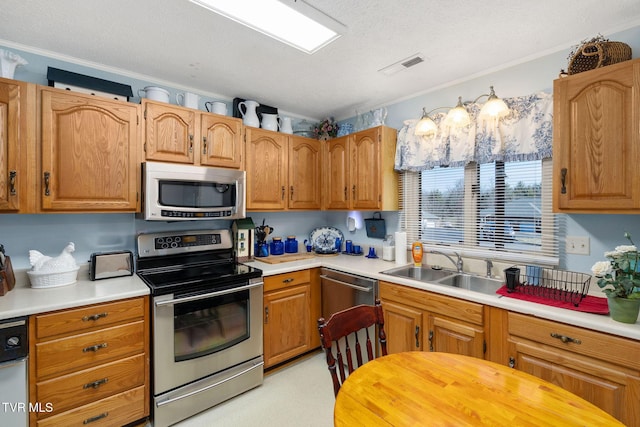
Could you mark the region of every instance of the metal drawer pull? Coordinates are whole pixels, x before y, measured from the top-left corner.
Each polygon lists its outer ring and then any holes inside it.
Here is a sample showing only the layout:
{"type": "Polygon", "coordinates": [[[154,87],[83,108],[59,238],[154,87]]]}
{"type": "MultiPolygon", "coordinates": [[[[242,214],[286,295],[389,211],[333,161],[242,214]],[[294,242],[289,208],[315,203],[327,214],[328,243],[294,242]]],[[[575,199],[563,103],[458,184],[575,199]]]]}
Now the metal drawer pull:
{"type": "Polygon", "coordinates": [[[96,352],[100,349],[107,348],[107,343],[105,342],[106,343],[99,344],[84,348],[83,351],[84,352],[96,352]]]}
{"type": "Polygon", "coordinates": [[[16,183],[16,179],[17,173],[15,170],[11,170],[9,174],[10,190],[10,195],[16,195],[16,187],[15,189],[16,183]]]}
{"type": "Polygon", "coordinates": [[[44,182],[45,188],[44,195],[46,196],[50,196],[50,172],[46,171],[44,173],[44,182]]]}
{"type": "Polygon", "coordinates": [[[563,343],[571,342],[577,344],[581,344],[581,340],[572,338],[567,336],[555,333],[551,333],[550,336],[554,338],[560,339],[563,343]]]}
{"type": "Polygon", "coordinates": [[[83,425],[84,423],[85,425],[99,420],[107,417],[108,416],[108,412],[104,412],[104,413],[98,415],[87,419],[83,421],[83,425]]]}
{"type": "Polygon", "coordinates": [[[93,382],[89,383],[83,385],[83,389],[86,389],[91,388],[96,389],[100,386],[105,384],[108,382],[108,378],[102,378],[104,379],[97,380],[93,382]]]}
{"type": "Polygon", "coordinates": [[[284,279],[283,282],[284,283],[289,283],[295,280],[292,278],[286,278],[288,279],[284,279]]]}
{"type": "Polygon", "coordinates": [[[88,316],[84,316],[82,319],[82,321],[95,321],[101,318],[107,317],[108,313],[106,312],[102,312],[104,313],[99,313],[88,316]]]}
{"type": "Polygon", "coordinates": [[[566,184],[567,168],[562,168],[561,171],[561,194],[565,194],[567,193],[566,184]]]}

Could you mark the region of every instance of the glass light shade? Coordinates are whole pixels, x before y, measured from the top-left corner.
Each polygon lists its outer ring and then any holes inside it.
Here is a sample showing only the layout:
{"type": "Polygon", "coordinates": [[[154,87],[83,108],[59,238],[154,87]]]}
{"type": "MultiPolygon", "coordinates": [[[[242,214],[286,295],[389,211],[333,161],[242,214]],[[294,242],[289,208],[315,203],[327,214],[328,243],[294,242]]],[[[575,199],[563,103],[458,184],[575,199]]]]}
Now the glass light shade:
{"type": "Polygon", "coordinates": [[[495,96],[489,98],[489,100],[485,103],[481,109],[479,114],[481,118],[500,118],[505,116],[509,114],[509,108],[503,100],[499,98],[495,96]]]}
{"type": "Polygon", "coordinates": [[[435,134],[437,130],[437,126],[435,122],[431,118],[427,116],[423,116],[416,125],[415,130],[415,135],[422,136],[429,136],[435,134]]]}
{"type": "Polygon", "coordinates": [[[448,112],[445,121],[448,125],[456,127],[464,127],[470,125],[470,116],[468,112],[464,107],[461,100],[461,97],[459,97],[457,105],[448,112]]]}

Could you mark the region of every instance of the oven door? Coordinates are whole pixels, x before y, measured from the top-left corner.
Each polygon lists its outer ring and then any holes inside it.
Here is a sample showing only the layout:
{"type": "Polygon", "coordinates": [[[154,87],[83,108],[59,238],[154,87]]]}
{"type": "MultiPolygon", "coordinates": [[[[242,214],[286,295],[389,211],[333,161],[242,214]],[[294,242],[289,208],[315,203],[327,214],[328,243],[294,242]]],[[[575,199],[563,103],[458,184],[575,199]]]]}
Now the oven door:
{"type": "Polygon", "coordinates": [[[154,396],[164,392],[204,377],[224,370],[261,355],[263,351],[263,331],[262,318],[263,296],[263,283],[261,278],[249,281],[235,288],[216,292],[208,292],[175,296],[171,294],[154,297],[153,354],[154,396]]]}

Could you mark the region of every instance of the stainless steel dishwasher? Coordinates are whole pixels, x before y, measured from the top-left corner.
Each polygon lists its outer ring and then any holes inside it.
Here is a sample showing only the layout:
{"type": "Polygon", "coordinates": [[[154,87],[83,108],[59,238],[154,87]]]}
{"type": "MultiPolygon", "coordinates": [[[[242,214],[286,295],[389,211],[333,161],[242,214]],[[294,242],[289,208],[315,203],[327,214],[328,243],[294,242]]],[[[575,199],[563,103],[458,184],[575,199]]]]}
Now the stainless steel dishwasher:
{"type": "Polygon", "coordinates": [[[29,405],[27,391],[27,384],[28,380],[27,371],[28,338],[27,327],[27,317],[0,320],[0,401],[2,405],[0,409],[0,424],[4,426],[20,427],[28,425],[29,405]]]}
{"type": "MultiPolygon", "coordinates": [[[[362,304],[373,305],[378,294],[378,281],[373,279],[328,268],[321,268],[322,315],[327,321],[333,313],[355,306],[362,304]]],[[[369,336],[373,343],[377,341],[375,327],[369,328],[369,336]]],[[[366,339],[365,331],[358,335],[359,343],[364,343],[366,339]]],[[[349,341],[352,348],[356,344],[349,341]]]]}

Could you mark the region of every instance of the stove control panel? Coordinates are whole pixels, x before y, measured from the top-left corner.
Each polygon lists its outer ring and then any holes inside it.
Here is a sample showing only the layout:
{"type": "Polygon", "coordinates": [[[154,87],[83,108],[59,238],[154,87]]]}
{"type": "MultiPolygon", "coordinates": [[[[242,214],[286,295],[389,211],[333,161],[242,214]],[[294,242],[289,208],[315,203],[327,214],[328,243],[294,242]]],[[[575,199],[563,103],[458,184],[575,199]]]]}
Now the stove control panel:
{"type": "Polygon", "coordinates": [[[230,249],[232,245],[231,235],[229,230],[197,230],[193,231],[167,232],[158,233],[140,234],[137,239],[139,257],[145,257],[178,254],[199,251],[223,249],[230,249]]]}

